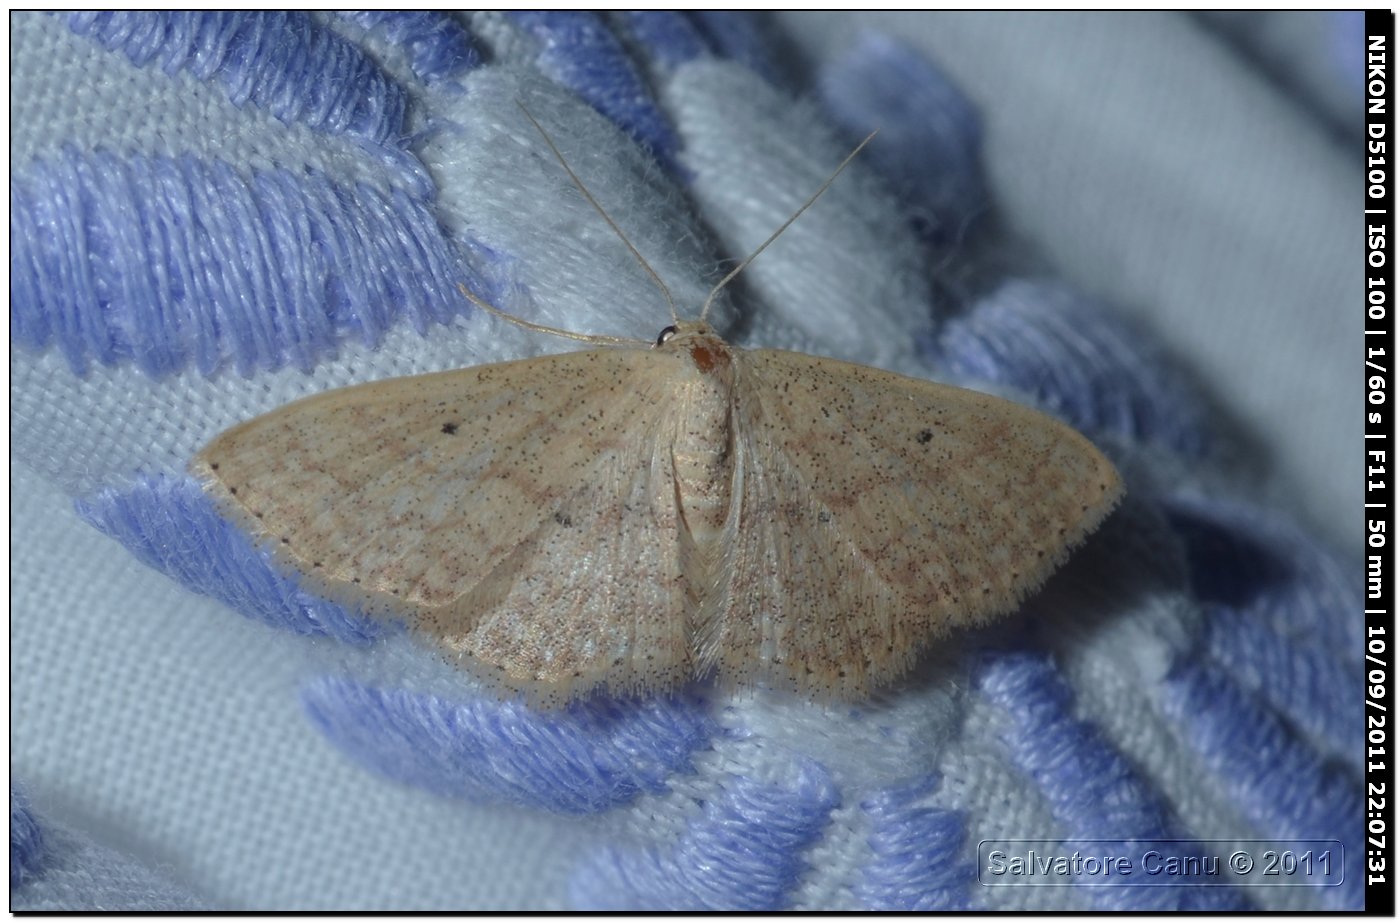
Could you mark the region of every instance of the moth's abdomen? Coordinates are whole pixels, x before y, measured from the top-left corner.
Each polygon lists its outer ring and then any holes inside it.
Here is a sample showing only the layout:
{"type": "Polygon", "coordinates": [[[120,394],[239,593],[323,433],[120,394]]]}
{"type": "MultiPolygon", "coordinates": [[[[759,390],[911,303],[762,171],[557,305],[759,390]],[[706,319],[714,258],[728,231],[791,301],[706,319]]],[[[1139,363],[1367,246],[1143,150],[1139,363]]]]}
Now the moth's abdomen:
{"type": "Polygon", "coordinates": [[[694,365],[697,374],[689,375],[679,395],[672,448],[672,455],[679,506],[686,529],[699,550],[706,553],[719,538],[729,514],[733,471],[732,404],[732,374],[728,348],[718,340],[719,349],[698,341],[691,351],[702,350],[694,365]]]}

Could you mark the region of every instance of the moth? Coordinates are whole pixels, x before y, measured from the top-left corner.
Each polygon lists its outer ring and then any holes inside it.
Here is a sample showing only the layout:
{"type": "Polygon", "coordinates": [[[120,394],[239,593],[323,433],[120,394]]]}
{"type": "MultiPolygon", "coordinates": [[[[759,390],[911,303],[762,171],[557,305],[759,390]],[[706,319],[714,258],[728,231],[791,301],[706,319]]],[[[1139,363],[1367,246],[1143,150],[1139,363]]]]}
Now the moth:
{"type": "MultiPolygon", "coordinates": [[[[1106,517],[1123,493],[1115,467],[1084,437],[1058,420],[1004,399],[845,362],[779,350],[734,348],[704,321],[717,293],[825,191],[870,137],[791,218],[712,290],[696,320],[673,319],[654,342],[585,336],[508,318],[529,328],[585,340],[600,348],[345,387],[296,402],[223,432],[192,459],[192,471],[219,506],[312,591],[375,616],[398,619],[490,686],[552,707],[599,689],[623,695],[655,693],[707,675],[729,685],[759,684],[819,698],[860,698],[900,677],[929,645],[960,627],[985,624],[1016,609],[1106,517]]],[[[670,299],[665,285],[579,180],[542,127],[526,112],[575,183],[670,299]]],[[[478,307],[501,312],[462,289],[478,307]]]]}

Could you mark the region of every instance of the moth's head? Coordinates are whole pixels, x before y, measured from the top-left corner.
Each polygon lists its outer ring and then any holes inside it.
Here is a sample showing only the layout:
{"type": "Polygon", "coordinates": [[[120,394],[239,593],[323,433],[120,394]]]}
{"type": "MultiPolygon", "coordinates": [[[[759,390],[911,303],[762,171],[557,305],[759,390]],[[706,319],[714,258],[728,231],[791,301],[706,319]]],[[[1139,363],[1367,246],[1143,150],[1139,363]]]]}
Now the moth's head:
{"type": "Polygon", "coordinates": [[[718,368],[727,368],[730,363],[730,346],[703,320],[691,321],[679,321],[661,331],[654,346],[657,350],[670,352],[687,353],[700,373],[707,374],[718,368]]]}
{"type": "Polygon", "coordinates": [[[719,339],[718,335],[710,325],[702,320],[681,320],[661,330],[654,344],[654,348],[661,349],[676,349],[687,348],[690,340],[698,338],[706,338],[719,339]]]}

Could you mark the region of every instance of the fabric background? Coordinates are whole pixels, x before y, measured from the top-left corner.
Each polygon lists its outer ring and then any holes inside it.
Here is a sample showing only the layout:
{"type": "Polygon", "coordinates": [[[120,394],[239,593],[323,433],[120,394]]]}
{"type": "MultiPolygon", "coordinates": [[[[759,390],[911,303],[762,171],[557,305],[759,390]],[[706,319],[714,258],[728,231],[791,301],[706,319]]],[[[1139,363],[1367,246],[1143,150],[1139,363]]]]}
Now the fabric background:
{"type": "MultiPolygon", "coordinates": [[[[381,340],[319,355],[313,338],[299,361],[245,378],[207,378],[193,368],[165,378],[123,363],[80,378],[59,350],[13,350],[11,771],[60,860],[100,872],[39,875],[11,894],[15,907],[204,905],[232,908],[544,908],[577,904],[636,830],[615,817],[576,818],[513,806],[448,799],[368,772],[311,728],[301,696],[308,679],[347,664],[380,679],[409,671],[404,654],[351,651],[328,637],[301,638],[234,615],[225,604],[184,589],[78,518],[72,501],[119,477],[177,471],[202,440],[232,422],[332,384],[566,348],[496,324],[485,337],[461,319],[424,337],[403,316],[387,318],[381,340]]],[[[1340,61],[1359,61],[1359,24],[1315,13],[1216,23],[1173,14],[785,14],[773,24],[774,65],[800,73],[838,59],[869,26],[922,50],[966,94],[983,121],[982,165],[1008,253],[978,256],[1045,270],[1132,319],[1207,396],[1236,452],[1204,479],[1220,478],[1347,560],[1359,551],[1360,423],[1345,363],[1360,340],[1360,224],[1352,210],[1360,173],[1343,144],[1360,110],[1340,61]],[[1295,57],[1320,75],[1303,89],[1278,79],[1295,57]],[[1272,43],[1243,41],[1273,23],[1272,43]]],[[[505,254],[550,254],[473,280],[531,319],[601,333],[648,336],[660,319],[656,293],[544,162],[470,138],[439,149],[435,170],[458,171],[443,213],[467,214],[505,254]],[[500,191],[514,182],[557,190],[534,200],[500,191]],[[567,236],[578,250],[544,247],[567,236]]],[[[51,18],[12,17],[12,164],[62,162],[113,105],[131,113],[121,141],[131,150],[219,150],[218,119],[247,127],[204,82],[137,67],[51,18]]],[[[747,329],[745,343],[797,347],[912,370],[918,361],[897,333],[925,291],[899,271],[920,261],[893,233],[878,279],[782,261],[761,265],[720,311],[729,320],[742,296],[774,305],[747,329]],[[852,321],[836,305],[870,304],[870,313],[852,321]],[[799,286],[837,290],[829,302],[799,286]]],[[[663,183],[608,122],[592,117],[539,66],[535,74],[479,84],[504,122],[522,92],[593,187],[685,304],[704,298],[708,254],[704,242],[667,236],[688,206],[646,184],[663,183]]],[[[736,213],[729,201],[771,181],[762,171],[788,169],[762,133],[707,131],[707,112],[752,127],[780,117],[775,103],[747,98],[714,73],[671,82],[664,110],[687,126],[686,155],[712,158],[687,192],[714,216],[736,213]]],[[[361,170],[369,187],[377,181],[352,142],[270,131],[250,134],[220,154],[251,165],[316,157],[328,173],[361,170]]],[[[896,889],[852,890],[839,836],[802,844],[809,867],[789,902],[809,906],[874,904],[896,889]]],[[[792,233],[830,241],[853,212],[877,225],[891,214],[858,163],[831,191],[827,218],[816,209],[792,233]]],[[[773,739],[812,731],[813,724],[757,702],[743,716],[773,739]]],[[[504,58],[531,33],[528,25],[478,18],[472,26],[504,58]]],[[[1277,908],[1350,905],[1351,894],[1249,894],[1277,908]]],[[[841,156],[841,145],[807,152],[798,201],[841,156]]],[[[761,239],[774,224],[767,211],[718,234],[728,240],[761,239]]],[[[992,905],[1054,908],[1065,895],[1037,893],[992,905]]],[[[1165,773],[1185,788],[1201,782],[1189,761],[1165,773]]],[[[924,732],[934,733],[948,703],[930,698],[924,732]]],[[[450,299],[452,285],[424,275],[423,288],[450,299]]],[[[795,790],[814,776],[763,781],[795,790]]],[[[1080,717],[1112,723],[1087,701],[1080,717]]],[[[531,143],[531,128],[515,125],[507,133],[531,143]]],[[[994,701],[996,673],[980,679],[994,701]]]]}

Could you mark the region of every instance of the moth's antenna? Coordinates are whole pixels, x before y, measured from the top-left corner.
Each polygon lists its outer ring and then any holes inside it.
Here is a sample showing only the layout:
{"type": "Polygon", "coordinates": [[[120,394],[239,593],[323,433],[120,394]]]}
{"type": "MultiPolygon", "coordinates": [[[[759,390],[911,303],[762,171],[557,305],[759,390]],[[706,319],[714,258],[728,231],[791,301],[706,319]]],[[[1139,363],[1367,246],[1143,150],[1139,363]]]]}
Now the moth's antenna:
{"type": "Polygon", "coordinates": [[[869,134],[842,162],[825,182],[795,213],[752,253],[730,272],[712,289],[702,307],[699,320],[704,320],[718,293],[772,243],[826,191],[847,166],[876,135],[879,128],[869,134]]]}
{"type": "Polygon", "coordinates": [[[622,230],[606,212],[572,169],[550,136],[543,127],[520,101],[516,99],[516,104],[539,132],[563,168],[584,197],[601,216],[617,235],[659,288],[667,302],[673,322],[679,322],[676,306],[667,286],[636,248],[622,230]]]}
{"type": "Polygon", "coordinates": [[[476,306],[494,315],[524,328],[537,332],[549,334],[584,342],[612,345],[632,345],[651,346],[650,342],[644,340],[595,334],[583,334],[538,324],[516,317],[497,308],[472,294],[464,284],[459,283],[458,287],[464,297],[476,306]]]}

